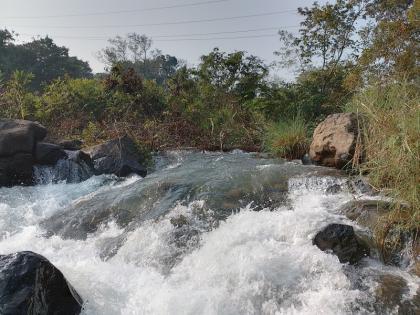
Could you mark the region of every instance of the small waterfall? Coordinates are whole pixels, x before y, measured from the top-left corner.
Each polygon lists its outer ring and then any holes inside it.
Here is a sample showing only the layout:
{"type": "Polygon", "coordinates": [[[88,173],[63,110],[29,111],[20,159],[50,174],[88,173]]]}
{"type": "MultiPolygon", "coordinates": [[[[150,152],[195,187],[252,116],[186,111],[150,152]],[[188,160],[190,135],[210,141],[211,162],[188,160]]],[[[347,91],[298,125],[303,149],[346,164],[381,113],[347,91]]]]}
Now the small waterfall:
{"type": "Polygon", "coordinates": [[[310,175],[308,176],[298,176],[289,178],[288,183],[288,189],[290,193],[314,192],[329,193],[344,191],[348,190],[349,181],[347,177],[325,176],[310,175]]]}
{"type": "Polygon", "coordinates": [[[34,176],[36,184],[46,184],[55,183],[63,181],[69,183],[76,183],[84,181],[94,175],[93,168],[84,161],[80,159],[74,158],[75,154],[70,151],[68,152],[69,158],[60,160],[53,166],[48,166],[40,165],[34,166],[34,176]]]}

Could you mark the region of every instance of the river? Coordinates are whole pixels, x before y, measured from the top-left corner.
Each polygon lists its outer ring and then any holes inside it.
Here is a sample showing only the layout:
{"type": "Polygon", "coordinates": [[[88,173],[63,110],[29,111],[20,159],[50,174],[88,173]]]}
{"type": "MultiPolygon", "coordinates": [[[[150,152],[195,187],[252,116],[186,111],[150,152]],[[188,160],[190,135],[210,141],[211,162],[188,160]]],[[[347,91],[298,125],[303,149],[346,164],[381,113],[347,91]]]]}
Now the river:
{"type": "Polygon", "coordinates": [[[329,223],[343,223],[352,225],[360,233],[370,233],[349,220],[339,212],[340,206],[355,198],[372,198],[347,189],[347,178],[338,171],[262,157],[255,154],[236,151],[229,153],[206,153],[190,151],[173,151],[155,156],[156,168],[145,178],[134,176],[124,179],[106,175],[94,176],[80,183],[50,182],[47,170],[38,170],[38,174],[44,175],[40,184],[32,187],[0,188],[0,254],[29,250],[43,255],[59,268],[85,301],[83,314],[225,314],[402,314],[401,308],[388,306],[386,297],[378,298],[377,293],[384,277],[403,279],[406,288],[400,299],[411,305],[419,287],[419,279],[401,268],[383,265],[377,258],[365,258],[359,266],[342,265],[335,256],[320,250],[311,244],[314,235],[329,223]],[[336,193],[325,193],[333,184],[342,189],[336,193]]]}

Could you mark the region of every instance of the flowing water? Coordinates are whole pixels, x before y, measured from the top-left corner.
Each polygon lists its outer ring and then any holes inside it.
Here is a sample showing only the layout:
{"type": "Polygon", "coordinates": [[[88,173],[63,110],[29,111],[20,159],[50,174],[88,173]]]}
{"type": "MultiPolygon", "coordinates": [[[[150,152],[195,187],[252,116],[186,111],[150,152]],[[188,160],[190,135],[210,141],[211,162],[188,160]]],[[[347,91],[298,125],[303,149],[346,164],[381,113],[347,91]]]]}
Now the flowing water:
{"type": "Polygon", "coordinates": [[[321,251],[312,244],[313,235],[329,223],[344,223],[353,225],[361,233],[370,234],[346,219],[337,209],[351,199],[364,197],[348,190],[346,177],[334,170],[264,158],[243,152],[213,153],[175,151],[156,156],[156,169],[145,178],[133,177],[122,179],[111,176],[95,176],[79,183],[56,182],[53,169],[37,169],[42,184],[32,187],[0,188],[0,254],[29,250],[42,254],[61,270],[85,301],[83,314],[332,314],[415,314],[418,300],[419,279],[400,268],[382,265],[376,258],[367,258],[357,267],[340,264],[335,256],[321,251]],[[328,194],[325,190],[334,185],[344,188],[338,194],[328,194]]]}

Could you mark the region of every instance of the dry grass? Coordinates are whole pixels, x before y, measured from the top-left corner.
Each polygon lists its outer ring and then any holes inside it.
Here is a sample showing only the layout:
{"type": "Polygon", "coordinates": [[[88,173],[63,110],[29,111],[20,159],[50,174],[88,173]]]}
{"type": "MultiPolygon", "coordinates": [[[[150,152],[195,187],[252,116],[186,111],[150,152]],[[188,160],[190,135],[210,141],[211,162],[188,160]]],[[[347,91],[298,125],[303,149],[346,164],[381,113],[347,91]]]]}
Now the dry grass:
{"type": "Polygon", "coordinates": [[[371,87],[357,95],[349,105],[348,110],[359,113],[363,119],[362,131],[363,153],[364,162],[359,167],[362,172],[367,173],[373,186],[381,189],[383,193],[393,198],[396,205],[383,222],[378,222],[376,233],[380,244],[384,252],[392,250],[396,246],[395,235],[411,235],[416,242],[420,229],[420,202],[419,198],[420,170],[420,101],[418,89],[415,84],[403,82],[371,87]]]}

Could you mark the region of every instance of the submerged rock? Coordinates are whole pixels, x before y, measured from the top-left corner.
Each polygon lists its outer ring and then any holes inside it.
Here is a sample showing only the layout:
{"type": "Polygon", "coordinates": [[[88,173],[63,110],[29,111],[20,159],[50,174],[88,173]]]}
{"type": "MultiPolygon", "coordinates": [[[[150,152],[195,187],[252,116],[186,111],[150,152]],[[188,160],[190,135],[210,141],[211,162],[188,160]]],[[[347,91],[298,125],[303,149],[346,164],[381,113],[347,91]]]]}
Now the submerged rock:
{"type": "Polygon", "coordinates": [[[51,314],[70,315],[80,314],[82,307],[83,301],[74,289],[66,280],[61,272],[42,256],[31,252],[20,252],[13,254],[0,256],[0,314],[5,315],[15,315],[19,314],[32,315],[47,315],[51,314]]]}
{"type": "Polygon", "coordinates": [[[134,141],[127,136],[124,136],[87,149],[86,151],[91,157],[94,162],[95,168],[97,174],[114,174],[121,177],[124,177],[130,174],[137,174],[144,177],[147,173],[147,170],[145,166],[145,162],[134,141]]]}
{"type": "Polygon", "coordinates": [[[374,293],[376,302],[375,304],[375,308],[378,314],[387,314],[410,315],[417,315],[420,308],[420,290],[411,298],[406,298],[410,290],[406,281],[402,278],[398,276],[389,274],[385,274],[378,277],[378,284],[374,293]]]}
{"type": "Polygon", "coordinates": [[[341,224],[330,224],[321,231],[317,233],[312,243],[323,251],[331,250],[338,258],[341,263],[346,263],[355,264],[365,257],[369,255],[369,248],[355,235],[353,227],[341,224]]]}
{"type": "Polygon", "coordinates": [[[310,146],[309,157],[310,155],[311,160],[320,165],[339,168],[342,168],[351,161],[355,152],[356,143],[358,135],[358,123],[356,114],[352,113],[342,113],[338,114],[329,115],[325,120],[318,125],[313,134],[313,140],[310,146]]]}

